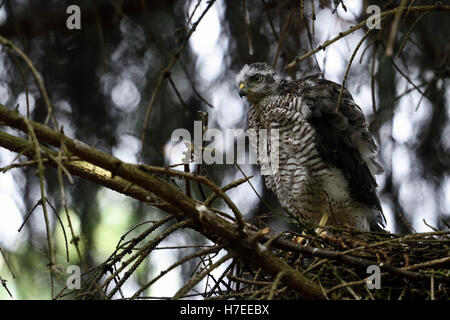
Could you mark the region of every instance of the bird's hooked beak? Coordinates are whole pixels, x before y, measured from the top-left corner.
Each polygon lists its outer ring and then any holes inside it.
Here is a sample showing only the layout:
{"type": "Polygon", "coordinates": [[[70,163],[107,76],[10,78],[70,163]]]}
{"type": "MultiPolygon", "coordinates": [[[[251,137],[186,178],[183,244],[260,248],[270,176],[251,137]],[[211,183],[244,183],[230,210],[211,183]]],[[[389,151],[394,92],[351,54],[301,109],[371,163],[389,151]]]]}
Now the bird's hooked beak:
{"type": "Polygon", "coordinates": [[[247,95],[247,91],[244,84],[242,83],[240,83],[239,86],[239,95],[242,99],[242,97],[247,95]]]}

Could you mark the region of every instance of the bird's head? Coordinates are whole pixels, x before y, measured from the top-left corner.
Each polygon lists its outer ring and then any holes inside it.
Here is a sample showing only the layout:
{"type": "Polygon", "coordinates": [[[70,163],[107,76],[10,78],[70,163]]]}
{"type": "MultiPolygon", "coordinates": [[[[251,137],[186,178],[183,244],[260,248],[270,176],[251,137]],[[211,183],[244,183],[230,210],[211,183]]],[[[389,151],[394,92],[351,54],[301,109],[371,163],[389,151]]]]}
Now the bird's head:
{"type": "Polygon", "coordinates": [[[275,71],[268,65],[265,63],[254,63],[249,65],[245,65],[241,70],[236,77],[236,84],[239,89],[239,94],[241,97],[246,96],[247,100],[252,103],[257,103],[265,97],[276,93],[282,81],[283,77],[275,71]]]}

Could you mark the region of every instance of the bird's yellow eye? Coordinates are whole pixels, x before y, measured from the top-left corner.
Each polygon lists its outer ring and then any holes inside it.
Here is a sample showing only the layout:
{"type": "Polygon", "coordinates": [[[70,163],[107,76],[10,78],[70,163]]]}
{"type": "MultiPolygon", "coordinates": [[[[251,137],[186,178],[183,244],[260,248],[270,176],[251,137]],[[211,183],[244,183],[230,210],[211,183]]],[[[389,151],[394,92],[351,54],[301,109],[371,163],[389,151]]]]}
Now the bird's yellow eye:
{"type": "Polygon", "coordinates": [[[265,78],[263,76],[259,74],[256,74],[250,77],[250,79],[251,82],[257,82],[255,83],[261,82],[263,82],[261,81],[265,78]]]}

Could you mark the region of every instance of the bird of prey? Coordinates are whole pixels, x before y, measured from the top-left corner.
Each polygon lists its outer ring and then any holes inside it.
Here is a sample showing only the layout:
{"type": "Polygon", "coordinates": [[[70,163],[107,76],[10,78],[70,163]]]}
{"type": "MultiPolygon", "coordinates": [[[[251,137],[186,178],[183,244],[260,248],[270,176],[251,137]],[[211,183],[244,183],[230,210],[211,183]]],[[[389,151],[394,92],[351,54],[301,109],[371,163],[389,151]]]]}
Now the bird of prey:
{"type": "Polygon", "coordinates": [[[368,126],[363,113],[348,91],[344,89],[339,107],[337,103],[341,86],[333,82],[313,76],[294,81],[275,71],[265,63],[254,63],[243,67],[236,77],[236,82],[241,97],[245,96],[250,104],[248,115],[248,129],[279,129],[279,163],[272,175],[265,175],[266,186],[273,191],[294,222],[316,226],[332,225],[349,226],[365,231],[380,230],[386,223],[376,191],[377,186],[374,175],[384,172],[381,166],[375,159],[377,148],[368,130],[368,126]]]}

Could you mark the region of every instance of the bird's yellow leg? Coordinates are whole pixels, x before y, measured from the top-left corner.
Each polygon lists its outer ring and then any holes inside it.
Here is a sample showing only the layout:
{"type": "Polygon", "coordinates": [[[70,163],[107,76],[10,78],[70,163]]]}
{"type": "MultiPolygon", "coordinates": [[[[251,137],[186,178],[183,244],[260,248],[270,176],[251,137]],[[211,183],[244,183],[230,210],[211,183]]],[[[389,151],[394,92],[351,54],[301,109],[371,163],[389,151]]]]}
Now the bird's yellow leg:
{"type": "Polygon", "coordinates": [[[330,216],[329,212],[328,211],[324,211],[326,212],[323,212],[322,216],[319,222],[319,224],[315,231],[317,235],[321,235],[325,232],[323,230],[330,216]]]}
{"type": "MultiPolygon", "coordinates": [[[[326,233],[326,231],[324,231],[324,228],[330,216],[330,214],[328,211],[324,211],[322,215],[317,228],[315,229],[315,233],[320,236],[324,236],[326,233]]],[[[304,243],[306,240],[307,239],[301,236],[295,236],[292,238],[292,242],[295,242],[299,244],[304,244],[304,243]]],[[[306,235],[306,234],[303,230],[302,235],[306,235]]]]}
{"type": "MultiPolygon", "coordinates": [[[[299,243],[297,244],[303,245],[305,243],[306,239],[306,238],[299,236],[295,236],[292,238],[292,242],[299,243]]],[[[305,233],[303,230],[302,235],[306,235],[306,231],[305,233]]]]}

